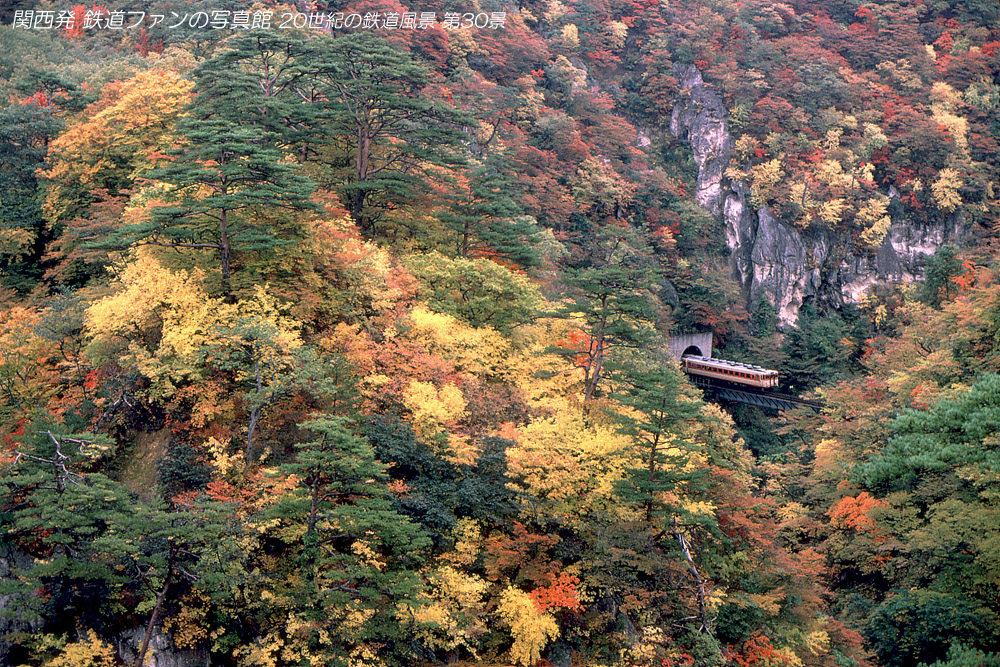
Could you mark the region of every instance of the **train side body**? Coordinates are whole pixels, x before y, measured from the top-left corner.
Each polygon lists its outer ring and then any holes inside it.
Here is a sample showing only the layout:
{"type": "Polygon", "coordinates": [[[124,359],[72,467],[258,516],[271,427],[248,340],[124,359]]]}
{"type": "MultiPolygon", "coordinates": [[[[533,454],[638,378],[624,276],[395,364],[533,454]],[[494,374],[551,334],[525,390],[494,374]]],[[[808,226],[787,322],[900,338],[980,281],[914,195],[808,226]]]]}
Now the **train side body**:
{"type": "Polygon", "coordinates": [[[757,366],[719,359],[691,355],[683,356],[681,361],[682,369],[689,374],[765,389],[777,387],[778,383],[778,372],[757,366]]]}

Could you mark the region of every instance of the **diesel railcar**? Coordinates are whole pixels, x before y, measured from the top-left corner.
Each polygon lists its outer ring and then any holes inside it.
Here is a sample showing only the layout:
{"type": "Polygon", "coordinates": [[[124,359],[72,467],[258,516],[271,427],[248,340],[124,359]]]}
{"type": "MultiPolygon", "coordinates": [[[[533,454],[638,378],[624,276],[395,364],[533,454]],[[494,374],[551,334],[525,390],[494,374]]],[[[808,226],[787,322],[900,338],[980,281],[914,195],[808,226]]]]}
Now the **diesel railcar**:
{"type": "Polygon", "coordinates": [[[777,371],[738,362],[692,355],[685,355],[681,361],[682,370],[689,374],[764,389],[770,389],[778,386],[778,375],[777,371]]]}

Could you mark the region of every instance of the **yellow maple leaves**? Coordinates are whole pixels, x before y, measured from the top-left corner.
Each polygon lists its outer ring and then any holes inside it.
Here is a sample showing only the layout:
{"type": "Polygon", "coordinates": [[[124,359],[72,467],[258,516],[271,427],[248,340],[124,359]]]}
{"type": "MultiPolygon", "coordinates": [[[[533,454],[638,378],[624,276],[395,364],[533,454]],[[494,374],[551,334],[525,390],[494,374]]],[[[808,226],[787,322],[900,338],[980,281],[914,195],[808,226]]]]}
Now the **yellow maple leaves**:
{"type": "Polygon", "coordinates": [[[53,182],[43,208],[50,221],[62,219],[74,205],[72,191],[81,188],[86,190],[105,187],[110,174],[118,172],[113,180],[120,181],[122,176],[132,180],[150,168],[154,160],[173,144],[175,137],[168,131],[191,98],[193,82],[172,71],[149,70],[138,74],[126,81],[107,84],[99,101],[90,107],[77,123],[53,141],[50,147],[49,169],[44,175],[53,182]]]}
{"type": "Polygon", "coordinates": [[[53,393],[52,378],[44,377],[51,372],[47,360],[55,351],[49,343],[37,335],[35,330],[40,320],[40,316],[29,308],[19,306],[0,312],[0,415],[22,417],[44,397],[53,393]]]}
{"type": "Polygon", "coordinates": [[[559,629],[553,616],[540,612],[534,602],[526,593],[511,585],[502,593],[497,612],[503,623],[509,628],[514,641],[510,651],[511,661],[526,667],[533,665],[540,659],[542,651],[549,641],[558,637],[559,629]]]}
{"type": "Polygon", "coordinates": [[[531,494],[552,504],[552,509],[576,517],[584,509],[609,503],[614,494],[615,484],[622,479],[628,466],[629,439],[617,434],[614,428],[590,423],[580,407],[566,401],[554,406],[554,415],[549,418],[537,418],[519,430],[519,444],[507,451],[509,469],[521,478],[525,487],[531,494]]]}
{"type": "Polygon", "coordinates": [[[446,314],[433,312],[421,305],[411,311],[408,318],[411,328],[406,332],[409,339],[419,343],[430,353],[437,355],[454,365],[457,371],[494,379],[502,378],[509,373],[510,342],[496,331],[487,327],[473,328],[446,314]]]}
{"type": "Polygon", "coordinates": [[[858,210],[855,217],[856,225],[861,228],[860,239],[867,247],[876,248],[882,244],[891,226],[891,219],[888,213],[888,200],[884,198],[873,198],[865,201],[858,210]]]}
{"type": "Polygon", "coordinates": [[[951,168],[946,168],[941,170],[931,186],[932,195],[937,206],[941,211],[953,212],[961,205],[962,199],[958,189],[963,185],[964,180],[956,170],[951,168]]]}
{"type": "Polygon", "coordinates": [[[171,271],[163,267],[148,250],[140,250],[133,261],[125,266],[118,274],[119,291],[94,303],[86,312],[86,325],[94,335],[96,343],[120,339],[127,341],[125,357],[152,381],[155,395],[165,395],[174,391],[179,381],[201,377],[193,354],[207,344],[212,328],[221,322],[217,308],[220,304],[207,296],[201,286],[203,275],[198,269],[187,271],[171,271]]]}
{"type": "Polygon", "coordinates": [[[204,273],[198,269],[174,271],[164,267],[150,249],[141,247],[117,275],[117,292],[94,302],[86,311],[85,322],[93,337],[91,351],[99,356],[110,353],[117,345],[125,348],[118,353],[122,360],[133,365],[151,381],[150,394],[160,397],[172,395],[182,383],[204,378],[204,354],[210,346],[225,346],[230,326],[241,321],[248,326],[257,324],[268,332],[267,340],[260,343],[271,358],[285,355],[302,346],[297,321],[280,313],[278,303],[265,286],[256,286],[251,295],[235,303],[209,296],[203,287],[204,273]]]}
{"type": "Polygon", "coordinates": [[[458,419],[465,412],[465,402],[462,391],[453,385],[445,385],[440,388],[431,383],[413,380],[404,394],[404,404],[413,414],[413,426],[418,435],[423,438],[430,438],[443,429],[447,423],[458,419]]]}
{"type": "Polygon", "coordinates": [[[578,29],[575,24],[570,23],[563,27],[561,36],[564,45],[571,49],[579,48],[579,34],[578,29]]]}
{"type": "Polygon", "coordinates": [[[773,196],[773,192],[778,183],[784,178],[785,174],[778,159],[772,160],[756,165],[750,169],[747,175],[750,186],[750,202],[756,208],[760,208],[768,204],[773,196]]]}
{"type": "Polygon", "coordinates": [[[430,603],[410,612],[418,625],[417,636],[430,647],[452,650],[460,646],[465,648],[475,657],[475,639],[486,632],[483,616],[488,583],[477,575],[465,573],[446,565],[429,572],[428,577],[430,603]]]}
{"type": "Polygon", "coordinates": [[[61,653],[46,665],[46,667],[114,667],[117,663],[114,649],[107,643],[100,639],[93,630],[88,630],[87,637],[79,641],[67,644],[61,653]]]}

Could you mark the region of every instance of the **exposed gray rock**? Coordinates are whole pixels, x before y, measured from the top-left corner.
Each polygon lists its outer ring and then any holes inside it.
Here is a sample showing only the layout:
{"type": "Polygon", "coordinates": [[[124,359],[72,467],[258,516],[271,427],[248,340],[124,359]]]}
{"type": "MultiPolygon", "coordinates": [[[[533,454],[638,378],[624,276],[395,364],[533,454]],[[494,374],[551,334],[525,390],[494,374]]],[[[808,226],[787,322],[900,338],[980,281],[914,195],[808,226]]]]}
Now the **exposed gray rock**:
{"type": "Polygon", "coordinates": [[[650,135],[648,131],[642,129],[638,129],[636,139],[636,148],[645,148],[651,146],[651,140],[650,135]]]}
{"type": "Polygon", "coordinates": [[[683,65],[674,63],[673,70],[682,90],[682,100],[674,107],[671,118],[670,129],[674,137],[688,141],[692,148],[695,160],[699,167],[696,197],[700,204],[717,216],[722,212],[723,198],[722,188],[723,174],[728,165],[733,148],[728,127],[728,113],[720,97],[703,82],[700,71],[693,65],[683,65]]]}
{"type": "MultiPolygon", "coordinates": [[[[155,628],[145,657],[145,667],[211,667],[211,656],[207,648],[200,650],[183,650],[175,648],[168,634],[162,632],[160,628],[155,628]]],[[[119,656],[128,664],[133,664],[136,658],[145,636],[145,627],[138,627],[117,636],[115,641],[119,656]]]]}
{"type": "MultiPolygon", "coordinates": [[[[670,129],[673,136],[688,142],[699,169],[696,198],[700,204],[714,214],[723,216],[727,243],[731,251],[730,264],[734,278],[739,281],[748,308],[753,309],[763,296],[774,306],[783,326],[794,325],[801,305],[808,299],[837,306],[846,301],[858,301],[872,285],[882,282],[900,283],[922,277],[927,258],[942,245],[962,236],[962,223],[960,215],[931,225],[918,225],[901,218],[894,219],[884,244],[874,252],[856,252],[850,238],[827,231],[801,230],[780,222],[766,208],[756,211],[748,204],[744,183],[730,183],[724,174],[733,150],[726,112],[721,97],[703,80],[696,66],[675,63],[672,69],[681,87],[681,94],[672,111],[670,129]]],[[[887,196],[897,200],[899,192],[890,185],[887,196]]]]}
{"type": "MultiPolygon", "coordinates": [[[[842,293],[847,300],[856,301],[863,296],[869,287],[881,282],[902,283],[922,278],[927,261],[942,245],[958,241],[964,232],[961,215],[956,215],[929,225],[916,223],[900,218],[894,219],[884,242],[873,255],[857,256],[848,254],[841,266],[842,293]]],[[[890,197],[895,188],[890,188],[890,197]]]]}
{"type": "Polygon", "coordinates": [[[798,310],[806,298],[819,293],[823,280],[821,265],[828,255],[831,243],[826,234],[817,234],[806,237],[793,228],[775,218],[765,206],[757,214],[758,223],[750,257],[752,272],[747,281],[748,305],[753,306],[763,297],[768,299],[776,308],[780,322],[793,323],[797,317],[798,310]]]}
{"type": "Polygon", "coordinates": [[[752,265],[752,254],[757,234],[758,220],[756,212],[746,204],[745,187],[741,182],[732,184],[724,206],[724,216],[727,244],[731,251],[730,263],[734,274],[742,287],[745,298],[750,304],[750,292],[754,273],[752,265]]]}

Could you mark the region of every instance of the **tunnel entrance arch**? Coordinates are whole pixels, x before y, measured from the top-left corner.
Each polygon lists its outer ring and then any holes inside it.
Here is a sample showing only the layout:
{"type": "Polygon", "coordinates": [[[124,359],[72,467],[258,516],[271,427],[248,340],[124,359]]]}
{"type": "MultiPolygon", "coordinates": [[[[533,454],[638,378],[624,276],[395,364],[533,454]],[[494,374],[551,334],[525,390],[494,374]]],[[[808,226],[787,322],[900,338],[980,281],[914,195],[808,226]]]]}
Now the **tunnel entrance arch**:
{"type": "Polygon", "coordinates": [[[713,335],[710,331],[703,333],[695,333],[672,336],[669,341],[669,347],[671,355],[675,360],[679,361],[685,355],[694,355],[711,358],[712,357],[713,335]]]}

